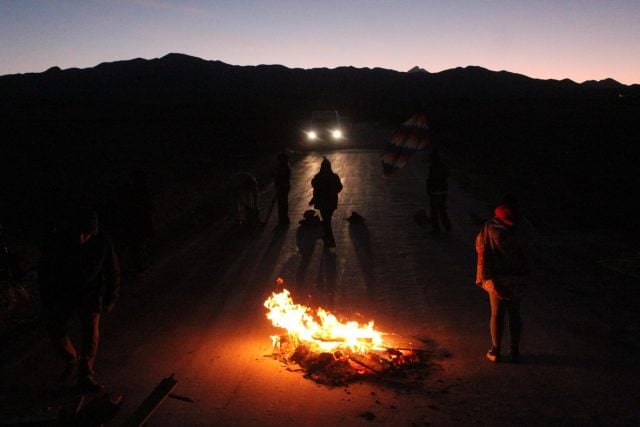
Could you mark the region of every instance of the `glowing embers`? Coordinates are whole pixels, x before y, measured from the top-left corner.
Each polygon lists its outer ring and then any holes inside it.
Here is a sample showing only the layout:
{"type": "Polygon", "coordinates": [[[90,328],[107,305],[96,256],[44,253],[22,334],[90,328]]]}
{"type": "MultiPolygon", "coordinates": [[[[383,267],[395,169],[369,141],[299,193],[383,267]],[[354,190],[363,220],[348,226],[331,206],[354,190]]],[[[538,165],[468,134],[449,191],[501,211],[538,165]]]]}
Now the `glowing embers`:
{"type": "MultiPolygon", "coordinates": [[[[273,356],[285,364],[294,363],[300,366],[308,377],[322,384],[342,385],[362,376],[379,377],[383,375],[387,378],[391,375],[397,378],[410,376],[412,381],[420,382],[427,366],[425,362],[426,352],[403,345],[399,348],[384,341],[383,335],[390,338],[398,337],[375,331],[373,321],[365,325],[361,325],[356,322],[341,322],[333,315],[320,307],[314,312],[308,307],[294,303],[288,290],[284,289],[281,293],[274,293],[265,301],[264,306],[269,310],[267,316],[275,326],[286,330],[285,334],[271,336],[273,348],[273,356]]],[[[281,278],[277,284],[282,285],[281,278]]]]}

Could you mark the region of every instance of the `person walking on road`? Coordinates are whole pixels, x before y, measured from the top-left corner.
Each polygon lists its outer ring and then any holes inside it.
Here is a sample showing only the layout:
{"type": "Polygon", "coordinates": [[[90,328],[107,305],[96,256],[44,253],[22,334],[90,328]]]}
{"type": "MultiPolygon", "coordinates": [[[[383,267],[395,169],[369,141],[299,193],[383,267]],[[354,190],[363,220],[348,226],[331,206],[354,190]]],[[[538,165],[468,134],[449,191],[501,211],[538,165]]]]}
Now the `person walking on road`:
{"type": "Polygon", "coordinates": [[[288,197],[290,190],[290,180],[291,170],[289,164],[289,158],[285,152],[278,154],[277,160],[277,164],[273,173],[275,183],[275,187],[278,211],[278,224],[284,226],[289,225],[290,223],[288,212],[288,197]]]}
{"type": "Polygon", "coordinates": [[[49,334],[55,348],[66,364],[60,380],[66,382],[77,375],[77,385],[84,391],[99,391],[102,387],[94,378],[93,367],[97,352],[99,340],[99,324],[102,311],[111,312],[118,298],[120,283],[120,267],[111,238],[105,231],[99,229],[96,211],[88,208],[79,209],[69,230],[54,231],[45,243],[38,269],[38,281],[49,334]],[[69,335],[68,323],[74,315],[78,316],[81,323],[81,351],[79,355],[69,335]]]}
{"type": "Polygon", "coordinates": [[[518,362],[520,355],[520,342],[522,323],[520,310],[521,298],[526,288],[526,277],[528,270],[527,243],[518,229],[519,225],[519,215],[507,203],[502,203],[495,208],[493,219],[485,222],[476,237],[475,243],[477,256],[476,284],[488,292],[491,307],[490,330],[492,345],[486,355],[487,359],[493,362],[502,361],[501,350],[505,313],[508,319],[510,342],[510,361],[518,362]]]}
{"type": "Polygon", "coordinates": [[[331,221],[334,212],[337,208],[338,202],[338,193],[342,192],[343,186],[339,176],[333,172],[330,161],[324,156],[321,164],[320,171],[312,178],[313,196],[309,204],[314,206],[314,208],[319,210],[321,214],[324,234],[323,238],[326,249],[335,247],[335,239],[333,234],[331,221]]]}
{"type": "Polygon", "coordinates": [[[431,234],[435,235],[441,233],[441,225],[447,233],[451,231],[451,225],[447,210],[447,198],[449,170],[447,165],[441,160],[440,155],[437,149],[433,149],[430,156],[430,165],[426,182],[426,189],[430,210],[432,227],[431,234]]]}

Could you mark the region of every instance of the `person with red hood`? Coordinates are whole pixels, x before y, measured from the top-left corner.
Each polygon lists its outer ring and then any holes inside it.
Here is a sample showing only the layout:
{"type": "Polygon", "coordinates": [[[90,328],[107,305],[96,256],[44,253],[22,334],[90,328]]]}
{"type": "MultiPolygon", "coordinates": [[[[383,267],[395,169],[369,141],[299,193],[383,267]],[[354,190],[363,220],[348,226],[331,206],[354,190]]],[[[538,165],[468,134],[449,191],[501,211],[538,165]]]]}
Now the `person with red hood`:
{"type": "Polygon", "coordinates": [[[326,249],[335,247],[335,241],[331,224],[333,213],[337,209],[338,199],[338,193],[340,193],[343,187],[339,176],[333,172],[330,161],[324,156],[321,165],[320,170],[313,178],[311,182],[313,189],[313,197],[309,204],[320,211],[324,233],[324,241],[326,249]]]}
{"type": "Polygon", "coordinates": [[[504,200],[495,209],[493,218],[485,222],[476,237],[475,243],[477,256],[476,284],[489,293],[491,312],[490,328],[492,345],[486,355],[487,359],[493,362],[502,361],[501,348],[505,314],[508,318],[510,342],[510,361],[518,362],[520,355],[519,347],[522,325],[520,310],[521,297],[526,287],[526,277],[528,273],[527,244],[519,230],[520,216],[516,206],[504,200]]]}

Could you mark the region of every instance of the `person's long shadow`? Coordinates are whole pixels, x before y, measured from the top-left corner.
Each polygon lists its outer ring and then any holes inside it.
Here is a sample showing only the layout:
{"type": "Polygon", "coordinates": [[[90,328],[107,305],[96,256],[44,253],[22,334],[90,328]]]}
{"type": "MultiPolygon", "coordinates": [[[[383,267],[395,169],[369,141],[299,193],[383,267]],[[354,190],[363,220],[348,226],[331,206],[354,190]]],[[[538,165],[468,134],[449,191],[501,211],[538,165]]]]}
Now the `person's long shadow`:
{"type": "Polygon", "coordinates": [[[296,279],[297,286],[301,288],[303,287],[307,270],[308,270],[313,253],[317,240],[322,237],[322,226],[319,224],[313,224],[301,223],[297,231],[296,236],[297,245],[301,256],[301,260],[297,270],[296,279]]]}
{"type": "Polygon", "coordinates": [[[259,263],[254,279],[262,280],[270,277],[270,276],[274,269],[276,261],[280,253],[285,240],[286,235],[288,231],[287,227],[279,226],[274,229],[273,236],[259,263]]]}
{"type": "Polygon", "coordinates": [[[336,277],[337,277],[336,270],[336,254],[326,248],[323,252],[320,262],[320,267],[318,271],[317,286],[323,296],[322,304],[330,308],[334,306],[335,299],[336,277]]]}
{"type": "Polygon", "coordinates": [[[360,223],[361,224],[353,223],[349,225],[349,235],[354,246],[359,265],[363,276],[370,300],[374,298],[376,287],[373,272],[374,267],[373,256],[370,239],[370,233],[366,224],[360,223]]]}

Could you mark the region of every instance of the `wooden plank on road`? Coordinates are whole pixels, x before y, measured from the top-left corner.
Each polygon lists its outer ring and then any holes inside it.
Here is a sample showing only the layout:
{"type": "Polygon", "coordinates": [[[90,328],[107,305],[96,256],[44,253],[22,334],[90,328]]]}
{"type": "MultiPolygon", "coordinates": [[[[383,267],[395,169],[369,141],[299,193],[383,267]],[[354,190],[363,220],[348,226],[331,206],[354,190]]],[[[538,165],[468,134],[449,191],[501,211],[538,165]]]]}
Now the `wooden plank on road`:
{"type": "Polygon", "coordinates": [[[145,400],[126,421],[123,425],[127,427],[136,427],[144,425],[151,416],[155,412],[162,402],[166,399],[176,386],[177,380],[173,379],[173,373],[171,376],[164,378],[145,400]]]}

